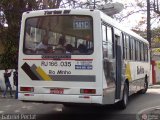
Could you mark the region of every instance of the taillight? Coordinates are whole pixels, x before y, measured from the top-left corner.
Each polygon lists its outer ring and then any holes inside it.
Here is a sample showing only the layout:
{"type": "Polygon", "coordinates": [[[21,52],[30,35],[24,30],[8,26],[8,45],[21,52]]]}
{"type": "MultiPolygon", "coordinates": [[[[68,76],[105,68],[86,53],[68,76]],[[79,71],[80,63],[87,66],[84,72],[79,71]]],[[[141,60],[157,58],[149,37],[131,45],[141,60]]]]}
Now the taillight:
{"type": "Polygon", "coordinates": [[[20,87],[20,91],[25,92],[34,92],[34,88],[32,87],[20,87]]]}
{"type": "Polygon", "coordinates": [[[96,94],[96,89],[80,89],[80,93],[87,94],[96,94]]]}

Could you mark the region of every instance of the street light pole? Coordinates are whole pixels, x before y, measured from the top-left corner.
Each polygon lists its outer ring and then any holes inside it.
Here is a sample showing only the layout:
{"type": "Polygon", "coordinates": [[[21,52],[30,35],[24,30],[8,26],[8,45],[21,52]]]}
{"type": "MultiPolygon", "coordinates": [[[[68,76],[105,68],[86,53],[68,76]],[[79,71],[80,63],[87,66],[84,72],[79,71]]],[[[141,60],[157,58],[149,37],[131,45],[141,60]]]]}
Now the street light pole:
{"type": "Polygon", "coordinates": [[[147,39],[149,43],[149,47],[151,48],[151,30],[150,17],[150,0],[147,0],[147,39]]]}

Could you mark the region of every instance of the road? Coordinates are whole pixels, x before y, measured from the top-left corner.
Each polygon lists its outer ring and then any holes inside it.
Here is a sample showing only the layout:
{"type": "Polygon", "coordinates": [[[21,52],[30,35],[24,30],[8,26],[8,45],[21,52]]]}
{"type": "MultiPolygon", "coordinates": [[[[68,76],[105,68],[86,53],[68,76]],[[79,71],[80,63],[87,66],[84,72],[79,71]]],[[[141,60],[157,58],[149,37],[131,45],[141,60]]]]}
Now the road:
{"type": "Polygon", "coordinates": [[[64,105],[58,104],[51,104],[31,103],[24,103],[15,99],[11,98],[1,98],[0,96],[0,119],[4,119],[2,120],[9,119],[6,117],[10,117],[12,119],[18,119],[23,117],[23,119],[50,120],[91,120],[89,119],[96,120],[135,120],[138,113],[139,112],[145,109],[152,108],[150,107],[160,106],[160,88],[158,89],[153,89],[153,88],[148,90],[146,94],[140,94],[142,95],[137,94],[130,96],[129,100],[129,104],[125,110],[120,110],[116,107],[116,103],[115,105],[110,105],[103,107],[92,107],[82,108],[78,107],[78,109],[68,108],[62,106],[64,105]],[[8,116],[6,115],[10,114],[13,116],[8,116]],[[17,116],[19,115],[25,115],[23,116],[17,116]]]}

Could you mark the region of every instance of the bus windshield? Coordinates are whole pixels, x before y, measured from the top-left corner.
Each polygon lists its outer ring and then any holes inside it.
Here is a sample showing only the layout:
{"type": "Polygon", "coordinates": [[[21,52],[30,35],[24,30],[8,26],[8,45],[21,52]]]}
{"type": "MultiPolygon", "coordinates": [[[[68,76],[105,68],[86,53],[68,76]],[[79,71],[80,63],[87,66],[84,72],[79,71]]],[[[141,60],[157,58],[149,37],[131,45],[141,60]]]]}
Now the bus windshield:
{"type": "Polygon", "coordinates": [[[92,54],[94,49],[93,46],[93,20],[91,16],[77,15],[67,15],[63,16],[57,15],[54,15],[50,16],[41,16],[28,18],[25,23],[25,33],[23,50],[24,54],[32,54],[37,55],[50,54],[54,55],[59,54],[84,55],[84,54],[88,55],[92,54]]]}

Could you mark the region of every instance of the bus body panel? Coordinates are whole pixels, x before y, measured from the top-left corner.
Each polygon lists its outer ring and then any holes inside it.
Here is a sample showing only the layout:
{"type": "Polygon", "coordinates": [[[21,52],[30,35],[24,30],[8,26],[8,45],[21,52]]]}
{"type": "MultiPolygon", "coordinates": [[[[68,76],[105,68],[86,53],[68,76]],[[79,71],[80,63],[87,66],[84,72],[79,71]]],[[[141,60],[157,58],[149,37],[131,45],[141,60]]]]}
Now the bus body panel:
{"type": "Polygon", "coordinates": [[[127,62],[125,63],[126,67],[126,79],[129,79],[130,86],[129,87],[130,91],[130,95],[137,92],[138,91],[139,91],[144,88],[144,85],[145,77],[148,77],[148,81],[149,79],[149,71],[148,71],[150,68],[150,64],[146,62],[127,62]]]}
{"type": "MultiPolygon", "coordinates": [[[[20,46],[19,53],[20,53],[19,58],[20,62],[19,63],[19,99],[21,100],[25,100],[29,101],[36,100],[45,102],[50,101],[55,102],[59,101],[60,102],[74,102],[76,101],[82,103],[86,101],[88,103],[97,103],[102,104],[102,77],[101,72],[102,74],[102,68],[101,70],[102,65],[101,61],[102,57],[97,58],[96,55],[99,54],[101,55],[101,51],[97,50],[101,47],[101,45],[98,41],[102,40],[95,34],[100,34],[99,30],[102,24],[94,24],[96,23],[100,23],[100,17],[95,17],[99,15],[99,12],[93,12],[89,10],[83,12],[83,15],[88,15],[92,17],[93,19],[93,28],[94,50],[93,54],[89,55],[71,55],[71,58],[54,59],[46,58],[41,58],[44,56],[40,55],[27,55],[23,53],[23,47],[24,45],[23,40],[24,40],[23,36],[25,36],[25,30],[24,32],[26,21],[27,19],[31,17],[40,16],[44,16],[44,11],[37,12],[25,13],[23,15],[21,30],[20,46]],[[24,95],[28,93],[23,93],[24,92],[20,91],[21,87],[33,87],[35,91],[31,93],[33,96],[24,96],[24,95]],[[80,93],[81,89],[95,89],[96,92],[93,94],[88,94],[80,93]],[[83,64],[88,64],[89,67],[92,66],[91,68],[85,68],[75,69],[76,65],[80,65],[83,64]],[[63,94],[59,94],[58,92],[57,94],[50,92],[54,89],[63,89],[63,94]],[[38,76],[38,80],[31,80],[31,77],[34,77],[34,75],[38,76]],[[83,102],[83,96],[88,96],[91,98],[88,100],[84,100],[83,102]],[[63,100],[60,100],[64,97],[63,96],[67,98],[63,100]],[[44,96],[48,96],[47,97],[41,98],[39,98],[44,96]],[[49,99],[49,96],[51,96],[52,99],[49,99]],[[99,28],[99,29],[96,30],[95,28],[99,28]],[[93,100],[91,100],[92,98],[93,96],[93,100]],[[33,72],[32,74],[30,73],[33,72]],[[66,99],[69,98],[68,100],[66,99]]],[[[71,11],[69,15],[78,15],[82,13],[77,11],[71,11]]],[[[30,93],[29,91],[28,94],[30,94],[30,93]]]]}
{"type": "Polygon", "coordinates": [[[19,100],[27,101],[38,102],[59,103],[71,103],[84,104],[88,103],[86,104],[102,104],[102,96],[92,96],[84,95],[86,96],[82,95],[64,95],[52,94],[54,95],[46,94],[34,94],[30,93],[22,94],[24,93],[19,93],[19,100]],[[46,99],[47,97],[47,101],[46,99]]]}

